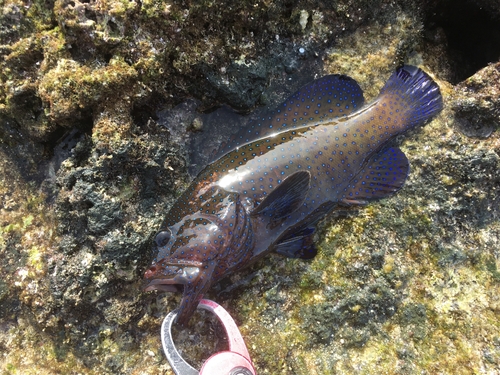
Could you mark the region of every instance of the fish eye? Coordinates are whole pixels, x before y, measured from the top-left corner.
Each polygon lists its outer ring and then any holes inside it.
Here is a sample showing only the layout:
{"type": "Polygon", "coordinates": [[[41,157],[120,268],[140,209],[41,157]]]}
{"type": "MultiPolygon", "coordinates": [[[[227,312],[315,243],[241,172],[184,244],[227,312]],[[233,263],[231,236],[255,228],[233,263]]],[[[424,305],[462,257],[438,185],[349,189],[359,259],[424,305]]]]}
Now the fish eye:
{"type": "Polygon", "coordinates": [[[170,230],[166,229],[168,230],[161,231],[156,234],[155,238],[155,242],[158,247],[162,247],[166,245],[169,241],[171,237],[171,233],[170,230]]]}

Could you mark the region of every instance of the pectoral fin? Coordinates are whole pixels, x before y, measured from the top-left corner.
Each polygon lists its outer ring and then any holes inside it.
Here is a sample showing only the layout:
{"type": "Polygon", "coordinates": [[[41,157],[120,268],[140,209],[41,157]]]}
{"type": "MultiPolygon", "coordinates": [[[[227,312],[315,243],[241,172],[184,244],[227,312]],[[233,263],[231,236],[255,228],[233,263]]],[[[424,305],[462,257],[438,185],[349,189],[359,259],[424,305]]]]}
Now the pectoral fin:
{"type": "Polygon", "coordinates": [[[289,176],[264,199],[260,204],[252,213],[253,216],[260,215],[268,217],[275,221],[276,221],[285,217],[297,210],[303,203],[309,189],[310,179],[311,177],[309,172],[303,171],[298,171],[289,176]]]}

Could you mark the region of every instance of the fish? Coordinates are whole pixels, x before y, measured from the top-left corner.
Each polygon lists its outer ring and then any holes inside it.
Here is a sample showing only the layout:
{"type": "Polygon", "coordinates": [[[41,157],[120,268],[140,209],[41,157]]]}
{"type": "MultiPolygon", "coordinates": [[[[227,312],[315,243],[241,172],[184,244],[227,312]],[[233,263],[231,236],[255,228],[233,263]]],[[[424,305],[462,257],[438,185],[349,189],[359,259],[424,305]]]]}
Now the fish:
{"type": "Polygon", "coordinates": [[[163,224],[154,239],[154,259],[144,275],[146,291],[183,292],[176,321],[180,325],[187,325],[204,294],[221,279],[248,266],[273,251],[286,257],[312,259],[318,253],[313,239],[318,222],[335,210],[356,208],[391,195],[401,189],[409,173],[409,161],[393,140],[397,136],[427,123],[442,111],[443,101],[439,86],[430,76],[418,67],[404,65],[394,71],[374,101],[365,105],[362,89],[355,80],[345,75],[335,74],[317,79],[298,90],[273,112],[248,124],[218,151],[216,160],[203,169],[170,209],[163,224]]]}

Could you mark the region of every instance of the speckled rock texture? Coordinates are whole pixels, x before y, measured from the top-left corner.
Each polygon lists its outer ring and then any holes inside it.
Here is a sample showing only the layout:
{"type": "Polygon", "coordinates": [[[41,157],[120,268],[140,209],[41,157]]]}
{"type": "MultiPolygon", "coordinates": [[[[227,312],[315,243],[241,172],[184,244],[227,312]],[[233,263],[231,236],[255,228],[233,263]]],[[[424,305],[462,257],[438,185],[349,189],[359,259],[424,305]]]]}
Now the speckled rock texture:
{"type": "Polygon", "coordinates": [[[498,62],[486,67],[456,86],[456,98],[454,102],[453,107],[457,114],[456,123],[460,130],[466,135],[471,137],[488,138],[494,130],[500,128],[500,63],[498,62]]]}
{"type": "MultiPolygon", "coordinates": [[[[445,110],[427,126],[397,140],[412,165],[406,186],[394,196],[356,211],[325,219],[318,234],[319,255],[311,261],[284,259],[275,254],[217,284],[207,296],[223,305],[236,320],[244,336],[259,374],[500,374],[500,174],[500,4],[494,0],[386,1],[162,1],[4,0],[0,14],[0,320],[0,368],[2,374],[174,374],[161,351],[159,331],[162,318],[179,304],[179,295],[142,292],[142,274],[152,259],[151,242],[169,207],[213,154],[213,149],[250,118],[272,108],[305,83],[323,74],[342,73],[357,79],[368,101],[374,98],[395,67],[403,62],[420,66],[438,81],[445,101],[445,110]]],[[[174,336],[183,354],[197,367],[212,353],[228,346],[220,327],[210,314],[197,313],[189,329],[175,329],[174,336]]]]}

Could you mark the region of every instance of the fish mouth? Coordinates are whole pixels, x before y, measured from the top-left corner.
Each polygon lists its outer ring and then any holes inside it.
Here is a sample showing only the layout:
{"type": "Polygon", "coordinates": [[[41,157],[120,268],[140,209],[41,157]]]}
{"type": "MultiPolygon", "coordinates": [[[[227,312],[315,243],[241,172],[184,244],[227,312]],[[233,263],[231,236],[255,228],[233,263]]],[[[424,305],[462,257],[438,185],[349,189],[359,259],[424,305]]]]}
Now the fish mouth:
{"type": "Polygon", "coordinates": [[[157,290],[163,292],[182,293],[184,290],[184,284],[179,283],[172,279],[154,279],[149,281],[148,281],[143,290],[146,292],[157,290]]]}
{"type": "Polygon", "coordinates": [[[157,290],[167,292],[184,292],[185,286],[186,285],[196,281],[200,273],[200,267],[187,266],[169,265],[164,263],[161,268],[154,265],[146,271],[144,277],[147,283],[143,291],[148,291],[157,290]]]}

